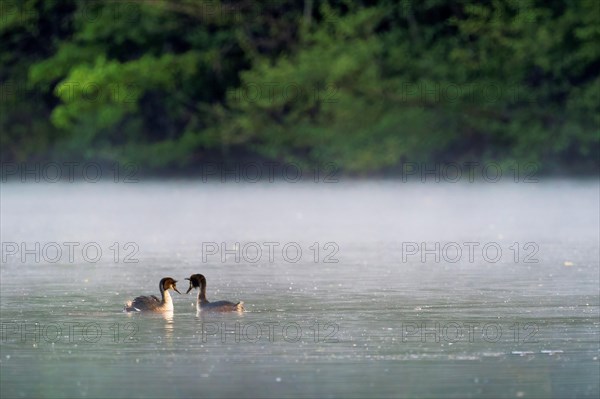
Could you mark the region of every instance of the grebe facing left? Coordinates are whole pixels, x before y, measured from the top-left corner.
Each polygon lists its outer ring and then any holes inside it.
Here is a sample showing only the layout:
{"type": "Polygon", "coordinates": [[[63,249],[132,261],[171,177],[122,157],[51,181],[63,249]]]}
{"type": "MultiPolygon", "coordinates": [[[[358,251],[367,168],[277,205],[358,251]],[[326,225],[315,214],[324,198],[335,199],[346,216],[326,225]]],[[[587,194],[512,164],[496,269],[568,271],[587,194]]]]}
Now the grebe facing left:
{"type": "Polygon", "coordinates": [[[242,312],[245,310],[242,301],[236,303],[225,301],[209,302],[206,298],[206,278],[201,274],[195,274],[185,279],[190,281],[190,286],[186,293],[186,294],[195,288],[200,288],[197,300],[197,311],[204,311],[229,312],[233,311],[242,312]]]}

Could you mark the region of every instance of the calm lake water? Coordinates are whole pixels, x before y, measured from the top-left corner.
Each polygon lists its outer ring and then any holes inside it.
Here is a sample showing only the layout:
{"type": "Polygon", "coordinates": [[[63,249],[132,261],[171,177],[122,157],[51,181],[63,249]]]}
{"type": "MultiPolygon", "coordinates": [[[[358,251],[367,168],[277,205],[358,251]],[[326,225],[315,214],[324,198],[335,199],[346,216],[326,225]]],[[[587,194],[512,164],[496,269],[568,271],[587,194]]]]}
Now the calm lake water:
{"type": "Polygon", "coordinates": [[[183,180],[137,183],[5,183],[1,185],[1,233],[2,237],[0,394],[1,398],[140,397],[281,397],[537,398],[598,397],[600,389],[599,250],[599,185],[597,180],[549,180],[538,183],[403,183],[399,181],[364,181],[328,183],[223,184],[183,180]],[[159,294],[158,281],[167,275],[176,278],[182,295],[173,292],[174,315],[122,314],[123,303],[138,295],[159,294]],[[208,279],[208,300],[244,300],[247,312],[243,314],[197,315],[184,278],[200,272],[208,279]]]}

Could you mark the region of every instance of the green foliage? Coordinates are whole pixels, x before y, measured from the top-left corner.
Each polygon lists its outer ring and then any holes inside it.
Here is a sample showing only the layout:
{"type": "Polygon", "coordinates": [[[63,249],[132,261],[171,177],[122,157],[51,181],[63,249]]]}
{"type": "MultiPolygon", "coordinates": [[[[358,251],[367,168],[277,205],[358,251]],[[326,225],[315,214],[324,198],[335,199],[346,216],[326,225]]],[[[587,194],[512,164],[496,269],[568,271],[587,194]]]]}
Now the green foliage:
{"type": "Polygon", "coordinates": [[[497,0],[486,2],[409,1],[395,2],[384,0],[360,3],[345,1],[285,1],[271,2],[166,0],[132,1],[21,0],[3,3],[0,13],[1,153],[4,160],[57,159],[73,158],[137,162],[155,170],[187,168],[208,159],[228,159],[232,154],[312,164],[334,162],[349,173],[371,173],[393,168],[405,161],[458,161],[462,160],[535,161],[550,169],[559,166],[598,166],[600,112],[600,52],[600,3],[594,0],[571,1],[497,0]]]}

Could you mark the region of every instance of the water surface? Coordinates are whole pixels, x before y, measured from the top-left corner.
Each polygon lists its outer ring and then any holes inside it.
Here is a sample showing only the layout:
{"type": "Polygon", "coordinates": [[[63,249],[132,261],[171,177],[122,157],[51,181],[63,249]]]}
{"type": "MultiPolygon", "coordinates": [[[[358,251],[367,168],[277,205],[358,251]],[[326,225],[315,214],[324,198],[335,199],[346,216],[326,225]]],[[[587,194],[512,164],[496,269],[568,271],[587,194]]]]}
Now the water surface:
{"type": "Polygon", "coordinates": [[[1,231],[2,235],[1,302],[2,332],[0,368],[2,397],[243,397],[408,397],[414,398],[521,397],[530,398],[599,397],[599,187],[597,181],[551,180],[534,184],[490,183],[429,184],[392,182],[221,184],[184,180],[133,184],[89,183],[32,184],[6,183],[1,185],[1,231]],[[167,275],[176,278],[181,291],[188,289],[184,277],[200,272],[208,278],[208,299],[244,300],[247,313],[222,315],[196,314],[193,296],[173,294],[175,309],[173,316],[122,314],[124,301],[141,294],[158,294],[158,281],[167,275]],[[263,253],[257,262],[257,245],[263,253]],[[496,260],[495,248],[503,252],[496,260]]]}

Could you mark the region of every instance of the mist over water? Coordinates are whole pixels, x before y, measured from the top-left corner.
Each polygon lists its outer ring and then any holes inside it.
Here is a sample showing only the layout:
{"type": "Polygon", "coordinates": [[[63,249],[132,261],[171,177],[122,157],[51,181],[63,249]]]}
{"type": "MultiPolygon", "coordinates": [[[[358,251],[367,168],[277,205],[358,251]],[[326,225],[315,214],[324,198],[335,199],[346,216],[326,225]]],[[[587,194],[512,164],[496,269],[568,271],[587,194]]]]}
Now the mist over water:
{"type": "Polygon", "coordinates": [[[129,184],[91,183],[24,184],[16,182],[1,184],[2,259],[0,304],[2,327],[0,368],[2,397],[166,397],[207,395],[213,397],[518,397],[533,398],[596,397],[600,394],[599,181],[550,179],[535,183],[403,183],[399,181],[349,181],[332,184],[300,183],[219,184],[187,179],[129,184]],[[178,280],[178,289],[185,293],[188,277],[196,272],[206,275],[208,300],[245,301],[246,314],[196,315],[195,296],[173,293],[174,315],[122,314],[123,303],[139,295],[159,295],[158,281],[168,275],[178,280]]]}

